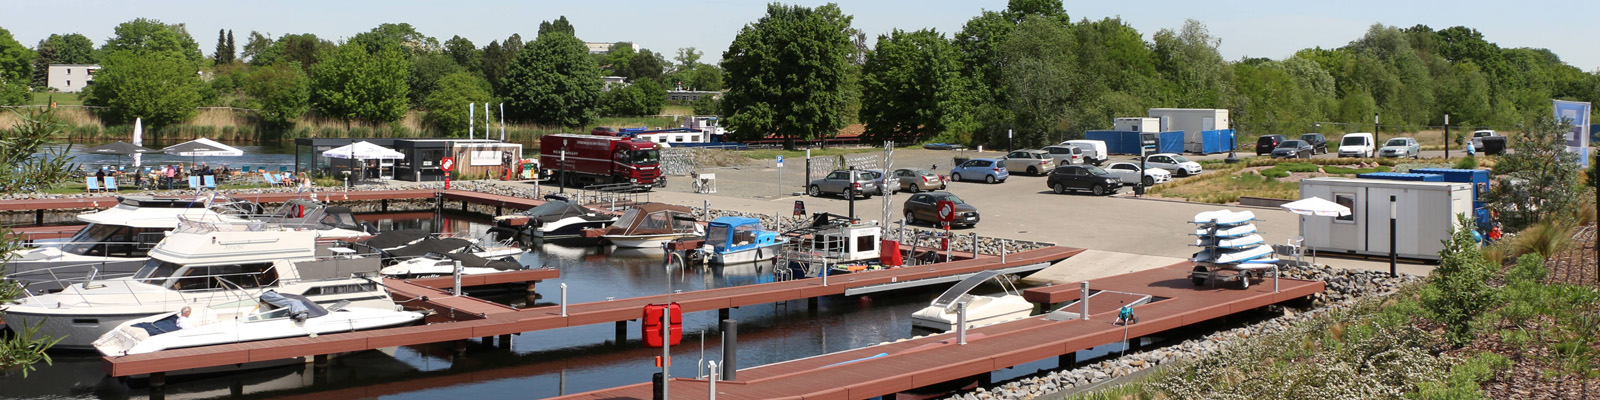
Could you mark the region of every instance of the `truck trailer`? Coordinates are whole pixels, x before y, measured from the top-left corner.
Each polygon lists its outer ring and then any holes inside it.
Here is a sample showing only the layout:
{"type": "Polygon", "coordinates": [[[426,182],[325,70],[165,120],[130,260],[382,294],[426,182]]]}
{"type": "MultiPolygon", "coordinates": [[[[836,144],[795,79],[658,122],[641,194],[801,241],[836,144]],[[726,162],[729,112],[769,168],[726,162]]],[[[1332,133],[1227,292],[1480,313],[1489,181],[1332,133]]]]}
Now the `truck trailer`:
{"type": "Polygon", "coordinates": [[[1300,182],[1300,198],[1319,197],[1349,207],[1352,214],[1342,217],[1303,216],[1300,221],[1300,234],[1304,239],[1304,245],[1319,253],[1338,253],[1383,256],[1389,255],[1391,211],[1395,220],[1396,256],[1409,259],[1438,260],[1444,243],[1458,226],[1457,215],[1473,213],[1473,183],[1407,181],[1372,179],[1334,178],[1306,178],[1300,182]]]}
{"type": "Polygon", "coordinates": [[[666,179],[660,164],[660,148],[654,143],[628,137],[570,134],[553,134],[540,137],[540,163],[546,173],[562,185],[573,186],[591,184],[610,184],[629,183],[643,190],[665,186],[666,179]]]}

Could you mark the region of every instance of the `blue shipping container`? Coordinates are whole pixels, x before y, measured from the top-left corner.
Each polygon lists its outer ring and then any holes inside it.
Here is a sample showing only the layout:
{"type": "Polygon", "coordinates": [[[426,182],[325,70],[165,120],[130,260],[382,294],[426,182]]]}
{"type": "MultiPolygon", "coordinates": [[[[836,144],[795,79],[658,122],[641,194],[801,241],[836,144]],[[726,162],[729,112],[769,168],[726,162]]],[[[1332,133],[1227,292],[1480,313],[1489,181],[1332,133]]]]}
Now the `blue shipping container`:
{"type": "Polygon", "coordinates": [[[1443,175],[1433,174],[1409,173],[1383,172],[1376,172],[1374,173],[1364,173],[1356,175],[1358,178],[1404,181],[1437,182],[1444,182],[1443,175]]]}

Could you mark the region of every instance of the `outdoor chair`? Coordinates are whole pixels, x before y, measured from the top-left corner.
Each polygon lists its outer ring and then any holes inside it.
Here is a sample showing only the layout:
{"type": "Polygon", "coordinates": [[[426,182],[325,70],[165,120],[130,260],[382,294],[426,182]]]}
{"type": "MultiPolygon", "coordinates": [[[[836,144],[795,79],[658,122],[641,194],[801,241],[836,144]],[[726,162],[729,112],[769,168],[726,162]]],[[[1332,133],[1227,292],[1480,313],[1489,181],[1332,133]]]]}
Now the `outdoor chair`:
{"type": "Polygon", "coordinates": [[[243,166],[241,166],[241,172],[245,174],[249,174],[253,172],[252,167],[247,165],[243,166]]]}
{"type": "Polygon", "coordinates": [[[190,189],[201,189],[201,184],[200,177],[192,175],[187,177],[187,182],[190,189]]]}
{"type": "Polygon", "coordinates": [[[217,188],[216,177],[213,175],[203,175],[203,184],[206,189],[211,189],[215,190],[217,188]]]}
{"type": "Polygon", "coordinates": [[[287,166],[280,166],[278,170],[279,173],[287,173],[289,167],[287,166]]]}
{"type": "Polygon", "coordinates": [[[116,178],[112,176],[108,176],[104,178],[105,182],[105,191],[115,192],[118,190],[117,185],[116,178]]]}
{"type": "Polygon", "coordinates": [[[92,192],[101,191],[97,178],[94,176],[89,176],[85,178],[86,180],[86,192],[92,192]]]}
{"type": "Polygon", "coordinates": [[[270,186],[278,186],[282,183],[277,179],[277,175],[272,173],[263,171],[262,176],[265,182],[270,186]]]}

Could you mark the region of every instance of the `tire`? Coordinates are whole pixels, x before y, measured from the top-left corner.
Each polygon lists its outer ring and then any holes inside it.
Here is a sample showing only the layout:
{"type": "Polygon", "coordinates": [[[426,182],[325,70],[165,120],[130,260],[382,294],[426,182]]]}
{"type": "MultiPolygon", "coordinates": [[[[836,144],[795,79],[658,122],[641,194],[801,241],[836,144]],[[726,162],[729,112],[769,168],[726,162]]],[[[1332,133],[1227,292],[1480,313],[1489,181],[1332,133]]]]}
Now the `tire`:
{"type": "Polygon", "coordinates": [[[807,190],[807,194],[812,197],[820,197],[822,193],[819,186],[815,185],[810,185],[807,190]]]}
{"type": "Polygon", "coordinates": [[[1038,175],[1040,174],[1036,167],[1030,167],[1027,169],[1027,173],[1031,175],[1038,175]]]}
{"type": "Polygon", "coordinates": [[[913,184],[909,190],[909,192],[914,193],[918,193],[921,191],[920,184],[913,184]]]}
{"type": "Polygon", "coordinates": [[[1065,194],[1067,190],[1064,185],[1060,183],[1055,183],[1057,184],[1051,185],[1052,189],[1055,194],[1065,194]]]}
{"type": "Polygon", "coordinates": [[[938,188],[941,190],[946,190],[948,185],[946,184],[948,183],[941,183],[940,187],[938,188]]]}
{"type": "Polygon", "coordinates": [[[1238,277],[1241,283],[1241,289],[1248,289],[1250,285],[1250,276],[1246,273],[1240,273],[1238,277]]]}
{"type": "Polygon", "coordinates": [[[1095,185],[1092,189],[1092,193],[1096,196],[1102,196],[1106,194],[1106,189],[1104,185],[1095,185]]]}
{"type": "Polygon", "coordinates": [[[1144,178],[1143,176],[1142,182],[1143,186],[1148,187],[1152,187],[1155,183],[1154,178],[1149,176],[1145,176],[1144,178]]]}
{"type": "Polygon", "coordinates": [[[986,175],[985,180],[985,182],[989,184],[993,184],[997,182],[997,181],[994,175],[986,175]]]}
{"type": "Polygon", "coordinates": [[[954,173],[953,172],[951,181],[956,181],[958,182],[963,180],[960,174],[958,173],[954,173]]]}
{"type": "Polygon", "coordinates": [[[910,210],[904,210],[904,215],[907,225],[915,225],[917,221],[914,215],[914,212],[910,210]]]}
{"type": "Polygon", "coordinates": [[[1178,177],[1185,177],[1189,176],[1189,174],[1187,170],[1183,168],[1178,168],[1178,170],[1176,174],[1174,174],[1178,177]]]}

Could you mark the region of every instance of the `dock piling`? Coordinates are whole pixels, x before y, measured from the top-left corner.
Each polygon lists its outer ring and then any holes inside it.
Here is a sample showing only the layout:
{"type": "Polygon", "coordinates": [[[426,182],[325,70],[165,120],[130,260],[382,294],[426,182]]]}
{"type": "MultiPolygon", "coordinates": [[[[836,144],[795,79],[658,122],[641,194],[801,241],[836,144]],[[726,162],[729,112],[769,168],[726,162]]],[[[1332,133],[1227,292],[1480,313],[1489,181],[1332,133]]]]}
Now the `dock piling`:
{"type": "Polygon", "coordinates": [[[999,251],[1001,258],[1001,262],[1006,264],[1007,260],[1008,250],[1007,239],[1000,239],[1000,247],[999,251]]]}
{"type": "Polygon", "coordinates": [[[726,320],[730,318],[730,308],[723,308],[719,309],[718,320],[726,320]]]}
{"type": "Polygon", "coordinates": [[[957,303],[957,333],[958,345],[963,345],[967,344],[966,338],[967,324],[967,302],[962,302],[957,303]]]}
{"type": "Polygon", "coordinates": [[[567,301],[568,297],[568,285],[564,282],[560,284],[560,308],[562,317],[567,317],[568,315],[567,301]]]}
{"type": "Polygon", "coordinates": [[[1077,362],[1076,358],[1076,351],[1075,351],[1064,354],[1057,356],[1058,364],[1058,368],[1061,369],[1074,368],[1077,362]]]}
{"type": "Polygon", "coordinates": [[[722,338],[723,342],[722,346],[721,377],[726,380],[736,380],[738,360],[737,349],[738,351],[738,324],[737,320],[729,319],[722,319],[719,327],[722,333],[722,338]]]}
{"type": "Polygon", "coordinates": [[[1079,303],[1081,307],[1080,314],[1082,320],[1089,320],[1089,299],[1090,295],[1089,282],[1084,280],[1081,284],[1081,291],[1079,303]]]}
{"type": "Polygon", "coordinates": [[[313,356],[313,367],[319,370],[326,369],[329,365],[329,359],[327,354],[321,354],[313,356]]]}
{"type": "Polygon", "coordinates": [[[621,344],[625,342],[627,337],[627,319],[622,321],[617,321],[615,324],[615,341],[617,344],[621,344]]]}

